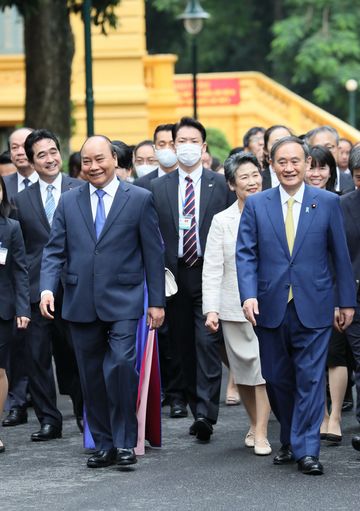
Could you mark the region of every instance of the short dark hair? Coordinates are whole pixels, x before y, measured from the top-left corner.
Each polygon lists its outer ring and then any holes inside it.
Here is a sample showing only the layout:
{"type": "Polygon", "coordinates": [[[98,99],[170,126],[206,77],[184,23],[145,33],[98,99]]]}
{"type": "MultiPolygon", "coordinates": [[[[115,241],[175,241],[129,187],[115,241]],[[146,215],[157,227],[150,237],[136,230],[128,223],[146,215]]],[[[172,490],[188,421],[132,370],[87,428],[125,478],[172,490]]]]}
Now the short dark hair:
{"type": "Polygon", "coordinates": [[[251,137],[255,136],[256,134],[260,132],[263,134],[265,133],[265,129],[262,127],[252,127],[244,134],[243,139],[243,144],[244,148],[248,147],[251,137]]]}
{"type": "Polygon", "coordinates": [[[172,134],[172,132],[174,125],[173,123],[169,124],[164,124],[158,125],[155,129],[153,136],[153,141],[155,144],[157,133],[161,131],[170,131],[172,134]]]}
{"type": "Polygon", "coordinates": [[[201,134],[203,142],[207,141],[206,140],[206,130],[205,128],[200,122],[193,118],[189,117],[182,117],[178,123],[174,124],[172,131],[173,140],[175,141],[178,132],[181,128],[186,127],[191,127],[197,129],[201,134]]]}
{"type": "Polygon", "coordinates": [[[132,150],[125,142],[118,140],[113,140],[112,145],[117,157],[118,167],[124,168],[128,170],[132,170],[132,150]]]}
{"type": "Polygon", "coordinates": [[[2,176],[0,174],[0,186],[3,195],[2,200],[0,203],[0,217],[8,217],[10,213],[11,209],[11,205],[8,199],[6,188],[4,181],[2,176]]]}
{"type": "Polygon", "coordinates": [[[250,163],[254,164],[257,168],[261,175],[261,167],[259,161],[253,153],[241,151],[233,154],[226,159],[224,163],[224,170],[225,178],[227,182],[233,185],[235,184],[235,178],[236,172],[240,166],[246,163],[250,163]]]}
{"type": "Polygon", "coordinates": [[[24,147],[28,160],[33,163],[34,154],[33,147],[34,144],[44,139],[50,139],[54,141],[57,148],[60,153],[60,144],[58,139],[55,134],[51,131],[46,129],[36,129],[30,133],[27,137],[25,141],[24,147]]]}
{"type": "Polygon", "coordinates": [[[286,126],[284,125],[273,125],[271,126],[265,130],[264,137],[264,145],[266,152],[268,149],[268,145],[269,139],[272,133],[278,129],[284,129],[288,131],[289,135],[293,135],[292,131],[286,126]]]}
{"type": "Polygon", "coordinates": [[[7,164],[11,164],[12,162],[9,151],[7,150],[0,154],[0,164],[4,164],[3,165],[7,164]]]}
{"type": "Polygon", "coordinates": [[[229,153],[228,157],[232,155],[237,153],[242,152],[244,151],[244,147],[242,146],[238,146],[233,148],[232,148],[230,152],[229,153]]]}
{"type": "Polygon", "coordinates": [[[69,176],[73,178],[77,178],[79,175],[81,171],[81,155],[79,151],[72,153],[69,158],[68,165],[68,172],[69,176]]]}
{"type": "Polygon", "coordinates": [[[314,163],[319,166],[329,165],[330,171],[330,175],[329,179],[326,184],[326,190],[335,192],[335,185],[337,177],[337,169],[336,162],[330,150],[324,146],[316,145],[309,148],[309,153],[312,159],[312,167],[314,163]]]}
{"type": "Polygon", "coordinates": [[[295,143],[301,146],[303,150],[305,159],[309,156],[309,150],[307,144],[302,140],[297,137],[293,136],[288,136],[290,137],[284,137],[279,140],[272,146],[271,151],[270,157],[273,162],[274,159],[277,151],[282,145],[290,143],[295,143]]]}
{"type": "Polygon", "coordinates": [[[356,145],[351,149],[349,157],[349,163],[348,165],[352,176],[355,169],[356,170],[360,168],[360,145],[356,145]]]}
{"type": "Polygon", "coordinates": [[[133,152],[134,156],[140,147],[141,148],[143,146],[148,145],[152,147],[153,147],[153,141],[149,139],[139,142],[134,148],[133,152]]]}

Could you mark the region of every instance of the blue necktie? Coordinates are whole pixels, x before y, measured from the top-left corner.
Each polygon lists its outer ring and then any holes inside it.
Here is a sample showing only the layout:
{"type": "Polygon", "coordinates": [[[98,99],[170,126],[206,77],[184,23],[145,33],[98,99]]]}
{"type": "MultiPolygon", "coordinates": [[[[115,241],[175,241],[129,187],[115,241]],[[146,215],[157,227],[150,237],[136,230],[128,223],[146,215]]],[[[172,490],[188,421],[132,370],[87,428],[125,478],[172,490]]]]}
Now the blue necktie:
{"type": "Polygon", "coordinates": [[[106,219],[105,210],[104,205],[103,198],[106,193],[103,189],[98,189],[95,193],[97,194],[98,198],[98,203],[96,212],[95,223],[95,227],[96,235],[97,239],[98,239],[104,226],[106,219]]]}
{"type": "Polygon", "coordinates": [[[54,213],[56,208],[55,201],[52,191],[55,187],[53,185],[49,185],[46,187],[47,191],[47,195],[45,203],[45,211],[50,227],[52,224],[54,213]]]}
{"type": "Polygon", "coordinates": [[[23,180],[24,188],[27,188],[29,186],[30,182],[31,181],[27,178],[26,178],[23,180]]]}

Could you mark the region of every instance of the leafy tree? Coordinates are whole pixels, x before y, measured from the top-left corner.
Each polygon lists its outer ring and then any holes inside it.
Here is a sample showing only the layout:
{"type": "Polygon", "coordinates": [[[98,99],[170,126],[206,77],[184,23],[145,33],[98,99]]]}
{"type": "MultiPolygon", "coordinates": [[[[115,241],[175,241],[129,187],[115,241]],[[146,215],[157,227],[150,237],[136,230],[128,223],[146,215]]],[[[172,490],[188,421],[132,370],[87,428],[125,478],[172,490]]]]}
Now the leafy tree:
{"type": "MultiPolygon", "coordinates": [[[[220,2],[216,0],[202,0],[201,6],[212,15],[204,24],[202,32],[197,36],[199,60],[198,64],[200,72],[233,71],[255,69],[269,74],[271,70],[271,64],[267,59],[272,36],[271,31],[271,25],[281,11],[282,0],[249,0],[220,2]]],[[[175,17],[185,9],[187,0],[147,0],[147,46],[150,53],[175,53],[180,56],[175,70],[182,73],[191,71],[191,58],[190,45],[187,46],[189,37],[186,33],[181,21],[175,17]]]]}
{"type": "Polygon", "coordinates": [[[360,79],[360,18],[358,14],[360,6],[360,0],[293,0],[285,0],[285,17],[273,25],[274,35],[270,57],[274,66],[274,76],[286,85],[291,87],[304,96],[326,108],[336,114],[344,117],[343,113],[346,109],[346,95],[344,87],[345,82],[350,78],[360,79]]]}
{"type": "Polygon", "coordinates": [[[223,132],[219,129],[210,127],[206,127],[207,136],[206,140],[209,148],[211,152],[211,155],[219,159],[222,164],[227,157],[230,151],[231,147],[223,132]]]}
{"type": "MultiPolygon", "coordinates": [[[[70,93],[72,60],[74,53],[74,40],[70,23],[70,12],[82,12],[83,0],[0,0],[0,9],[15,6],[23,17],[24,23],[24,39],[26,70],[26,92],[25,125],[37,128],[46,127],[57,133],[63,144],[66,154],[71,131],[71,112],[70,93]]],[[[121,0],[92,0],[93,12],[93,23],[100,25],[104,31],[107,25],[116,26],[116,17],[114,11],[115,6],[119,4],[121,0]]]]}

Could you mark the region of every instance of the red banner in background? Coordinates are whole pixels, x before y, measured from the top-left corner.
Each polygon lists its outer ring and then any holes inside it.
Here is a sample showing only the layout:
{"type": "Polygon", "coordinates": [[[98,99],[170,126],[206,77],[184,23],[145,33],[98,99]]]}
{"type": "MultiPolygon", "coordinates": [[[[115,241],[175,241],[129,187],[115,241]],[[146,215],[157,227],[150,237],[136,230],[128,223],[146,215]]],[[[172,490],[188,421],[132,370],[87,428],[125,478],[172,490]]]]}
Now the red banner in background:
{"type": "MultiPolygon", "coordinates": [[[[235,78],[197,78],[197,102],[199,106],[222,106],[239,104],[240,100],[240,92],[239,79],[235,78]]],[[[184,107],[193,105],[193,85],[192,78],[175,77],[174,79],[175,87],[180,97],[180,101],[179,106],[184,107]]]]}

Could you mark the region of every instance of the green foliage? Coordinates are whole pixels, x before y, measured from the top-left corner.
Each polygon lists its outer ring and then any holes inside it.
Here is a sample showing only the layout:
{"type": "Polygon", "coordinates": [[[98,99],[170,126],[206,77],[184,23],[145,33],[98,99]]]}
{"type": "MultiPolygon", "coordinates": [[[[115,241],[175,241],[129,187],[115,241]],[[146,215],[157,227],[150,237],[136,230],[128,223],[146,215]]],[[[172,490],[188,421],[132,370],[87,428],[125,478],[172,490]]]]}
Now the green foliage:
{"type": "Polygon", "coordinates": [[[286,0],[286,17],[274,24],[273,31],[274,37],[271,46],[270,58],[273,64],[275,78],[281,80],[284,84],[293,88],[298,92],[333,112],[341,115],[346,109],[346,93],[344,87],[345,82],[350,78],[360,79],[360,19],[358,15],[360,4],[360,0],[310,0],[286,0]]]}
{"type": "Polygon", "coordinates": [[[227,157],[231,149],[231,147],[228,142],[223,132],[219,129],[210,127],[206,127],[207,136],[206,140],[212,156],[217,158],[223,163],[227,157]]]}

